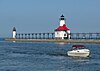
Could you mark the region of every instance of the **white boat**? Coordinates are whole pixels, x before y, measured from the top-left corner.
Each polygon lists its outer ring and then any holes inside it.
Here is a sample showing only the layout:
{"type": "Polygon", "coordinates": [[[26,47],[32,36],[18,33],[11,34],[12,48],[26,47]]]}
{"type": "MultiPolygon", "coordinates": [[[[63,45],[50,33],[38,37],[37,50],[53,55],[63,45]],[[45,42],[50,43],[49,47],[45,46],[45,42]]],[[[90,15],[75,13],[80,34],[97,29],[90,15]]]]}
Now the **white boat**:
{"type": "Polygon", "coordinates": [[[73,45],[72,48],[72,50],[70,50],[67,52],[68,56],[79,57],[88,57],[90,54],[90,50],[85,48],[85,46],[83,45],[73,45]]]}

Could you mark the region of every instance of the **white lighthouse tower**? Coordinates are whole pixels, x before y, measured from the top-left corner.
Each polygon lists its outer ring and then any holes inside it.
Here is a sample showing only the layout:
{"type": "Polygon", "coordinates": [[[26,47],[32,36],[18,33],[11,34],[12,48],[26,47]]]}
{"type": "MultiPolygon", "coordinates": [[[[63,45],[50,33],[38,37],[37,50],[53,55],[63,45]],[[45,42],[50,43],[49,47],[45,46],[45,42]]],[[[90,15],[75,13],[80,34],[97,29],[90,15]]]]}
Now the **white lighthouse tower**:
{"type": "Polygon", "coordinates": [[[16,29],[17,28],[13,27],[13,33],[12,36],[14,40],[16,37],[16,29]]]}
{"type": "Polygon", "coordinates": [[[66,27],[66,26],[65,22],[66,24],[65,19],[63,15],[60,17],[60,26],[56,29],[55,30],[55,39],[70,39],[71,38],[70,33],[70,29],[66,27]]]}

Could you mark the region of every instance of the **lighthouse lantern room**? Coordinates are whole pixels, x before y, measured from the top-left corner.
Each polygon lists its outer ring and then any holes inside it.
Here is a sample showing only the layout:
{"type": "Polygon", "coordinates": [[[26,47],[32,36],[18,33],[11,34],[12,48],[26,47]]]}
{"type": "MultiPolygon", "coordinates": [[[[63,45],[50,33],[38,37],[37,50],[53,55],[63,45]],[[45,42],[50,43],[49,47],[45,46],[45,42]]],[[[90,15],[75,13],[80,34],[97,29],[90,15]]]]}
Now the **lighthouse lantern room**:
{"type": "Polygon", "coordinates": [[[63,15],[60,17],[60,26],[56,29],[55,30],[55,39],[70,39],[71,38],[70,33],[70,29],[66,27],[66,26],[65,22],[66,24],[65,19],[63,15]]]}

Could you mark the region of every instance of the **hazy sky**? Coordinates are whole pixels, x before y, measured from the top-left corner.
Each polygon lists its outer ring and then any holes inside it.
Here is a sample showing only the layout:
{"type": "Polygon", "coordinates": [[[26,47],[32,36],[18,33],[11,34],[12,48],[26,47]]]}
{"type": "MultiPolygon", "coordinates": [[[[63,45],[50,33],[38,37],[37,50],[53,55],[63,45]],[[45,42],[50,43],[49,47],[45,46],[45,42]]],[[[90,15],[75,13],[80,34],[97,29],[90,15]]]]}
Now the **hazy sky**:
{"type": "Polygon", "coordinates": [[[54,32],[54,28],[55,30],[59,25],[59,17],[63,14],[66,18],[66,23],[68,27],[71,31],[72,32],[100,32],[100,0],[0,0],[0,36],[7,37],[11,37],[12,33],[12,28],[15,27],[16,27],[18,33],[24,32],[28,33],[28,32],[32,33],[33,32],[54,32]]]}

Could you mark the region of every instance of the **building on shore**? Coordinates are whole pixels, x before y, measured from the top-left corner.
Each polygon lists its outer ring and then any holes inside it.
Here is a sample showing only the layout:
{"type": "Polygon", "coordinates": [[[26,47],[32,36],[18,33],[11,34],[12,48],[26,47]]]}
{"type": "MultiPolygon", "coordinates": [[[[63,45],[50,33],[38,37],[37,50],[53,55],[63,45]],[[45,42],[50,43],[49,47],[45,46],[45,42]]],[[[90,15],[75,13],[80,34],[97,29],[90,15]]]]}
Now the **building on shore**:
{"type": "Polygon", "coordinates": [[[55,39],[70,39],[71,38],[70,34],[70,30],[66,25],[65,19],[63,15],[60,17],[60,26],[56,29],[55,30],[55,39]]]}

